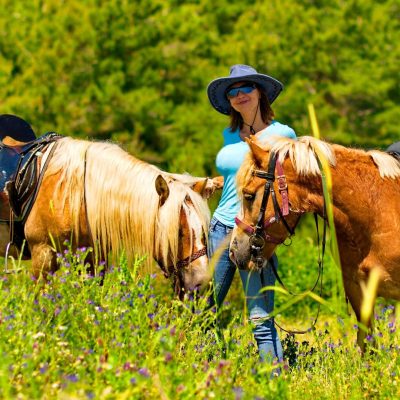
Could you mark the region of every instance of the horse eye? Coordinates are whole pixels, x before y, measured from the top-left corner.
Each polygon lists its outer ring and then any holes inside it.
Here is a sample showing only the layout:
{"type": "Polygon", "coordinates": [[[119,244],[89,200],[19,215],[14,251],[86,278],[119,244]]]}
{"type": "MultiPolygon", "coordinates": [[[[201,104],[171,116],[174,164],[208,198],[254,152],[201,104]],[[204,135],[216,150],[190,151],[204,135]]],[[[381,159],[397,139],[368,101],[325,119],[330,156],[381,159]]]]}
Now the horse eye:
{"type": "Polygon", "coordinates": [[[255,195],[253,194],[248,193],[244,193],[244,198],[248,201],[253,201],[255,199],[255,195]]]}

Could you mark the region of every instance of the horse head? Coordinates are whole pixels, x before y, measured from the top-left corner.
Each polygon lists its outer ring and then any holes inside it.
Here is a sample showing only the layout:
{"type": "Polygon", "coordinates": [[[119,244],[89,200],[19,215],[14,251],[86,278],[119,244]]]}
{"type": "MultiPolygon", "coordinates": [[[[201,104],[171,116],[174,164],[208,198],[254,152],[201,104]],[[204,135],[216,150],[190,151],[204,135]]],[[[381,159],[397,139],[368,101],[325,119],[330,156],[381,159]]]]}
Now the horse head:
{"type": "Polygon", "coordinates": [[[221,182],[217,179],[190,179],[186,176],[175,175],[166,176],[158,175],[155,181],[155,187],[159,197],[159,205],[160,205],[158,222],[160,235],[157,235],[156,246],[154,254],[157,262],[164,272],[164,276],[172,278],[175,292],[181,299],[186,294],[200,291],[206,288],[211,281],[212,273],[209,268],[207,253],[207,233],[210,215],[206,199],[217,189],[221,187],[221,182]]]}
{"type": "MultiPolygon", "coordinates": [[[[241,202],[241,211],[236,220],[236,225],[232,233],[230,252],[231,259],[241,269],[260,269],[264,260],[270,258],[279,244],[284,243],[287,238],[292,235],[302,213],[293,207],[293,197],[289,203],[288,190],[288,176],[284,174],[283,160],[279,160],[278,155],[268,149],[262,148],[253,141],[247,140],[251,151],[248,157],[242,165],[238,173],[238,191],[241,202]]],[[[294,169],[290,167],[288,172],[285,167],[285,173],[289,173],[294,169]]],[[[286,163],[291,165],[290,160],[286,163]]]]}

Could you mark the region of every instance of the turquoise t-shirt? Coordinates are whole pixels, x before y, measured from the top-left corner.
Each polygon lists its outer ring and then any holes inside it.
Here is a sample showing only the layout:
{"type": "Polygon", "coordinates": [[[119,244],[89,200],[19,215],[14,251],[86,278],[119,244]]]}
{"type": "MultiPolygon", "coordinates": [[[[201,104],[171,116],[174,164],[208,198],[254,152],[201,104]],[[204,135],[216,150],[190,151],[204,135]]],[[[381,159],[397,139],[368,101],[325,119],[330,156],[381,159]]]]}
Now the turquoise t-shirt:
{"type": "MultiPolygon", "coordinates": [[[[224,178],[224,184],[222,194],[217,208],[214,213],[214,217],[227,226],[234,227],[234,219],[238,214],[240,206],[236,188],[236,175],[249,149],[247,142],[242,141],[239,135],[239,129],[233,133],[229,127],[223,131],[224,145],[217,155],[216,160],[217,169],[224,178]]],[[[285,136],[291,138],[297,138],[293,129],[276,121],[274,121],[258,135],[257,140],[261,141],[265,141],[272,136],[285,136]]]]}

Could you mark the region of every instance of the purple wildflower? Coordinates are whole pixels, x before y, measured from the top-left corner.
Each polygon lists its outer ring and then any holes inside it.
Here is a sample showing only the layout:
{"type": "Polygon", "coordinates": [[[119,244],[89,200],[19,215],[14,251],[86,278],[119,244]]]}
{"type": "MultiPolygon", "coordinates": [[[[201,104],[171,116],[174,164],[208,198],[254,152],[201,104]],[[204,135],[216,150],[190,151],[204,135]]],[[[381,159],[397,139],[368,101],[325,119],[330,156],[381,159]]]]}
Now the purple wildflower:
{"type": "Polygon", "coordinates": [[[39,370],[41,374],[44,374],[48,369],[48,363],[44,363],[40,368],[39,370]]]}
{"type": "Polygon", "coordinates": [[[233,387],[233,391],[235,396],[235,400],[239,400],[242,399],[243,395],[244,395],[244,391],[242,387],[233,387]]]}
{"type": "Polygon", "coordinates": [[[141,368],[138,370],[139,374],[147,378],[148,378],[150,377],[150,373],[148,369],[143,367],[144,368],[141,368]]]}
{"type": "Polygon", "coordinates": [[[75,374],[70,374],[66,376],[66,379],[71,382],[75,383],[78,382],[79,379],[77,375],[75,374]]]}

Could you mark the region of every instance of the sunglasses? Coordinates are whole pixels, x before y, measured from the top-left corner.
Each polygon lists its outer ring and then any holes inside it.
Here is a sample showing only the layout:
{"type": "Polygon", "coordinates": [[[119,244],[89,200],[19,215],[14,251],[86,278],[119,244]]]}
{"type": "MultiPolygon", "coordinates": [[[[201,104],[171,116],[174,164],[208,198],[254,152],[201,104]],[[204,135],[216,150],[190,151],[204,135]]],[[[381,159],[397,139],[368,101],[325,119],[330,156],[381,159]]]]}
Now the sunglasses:
{"type": "Polygon", "coordinates": [[[229,89],[226,93],[227,98],[232,98],[236,97],[239,93],[240,92],[244,94],[248,94],[255,90],[256,89],[255,85],[249,85],[247,84],[242,86],[229,89]]]}

